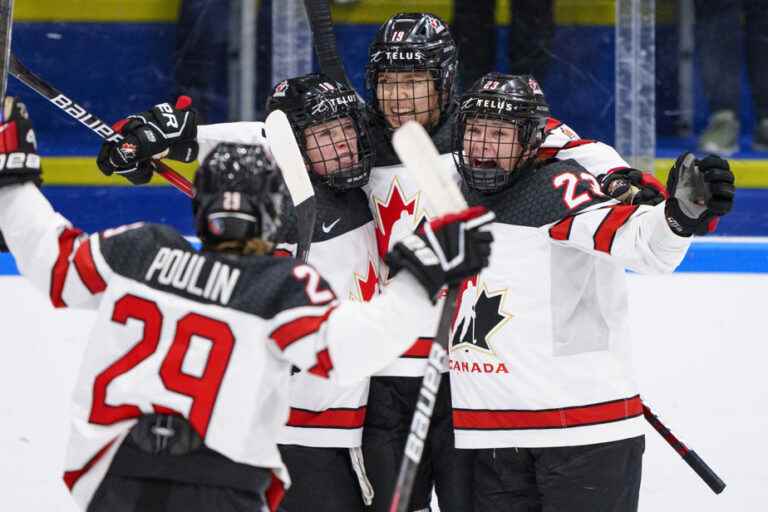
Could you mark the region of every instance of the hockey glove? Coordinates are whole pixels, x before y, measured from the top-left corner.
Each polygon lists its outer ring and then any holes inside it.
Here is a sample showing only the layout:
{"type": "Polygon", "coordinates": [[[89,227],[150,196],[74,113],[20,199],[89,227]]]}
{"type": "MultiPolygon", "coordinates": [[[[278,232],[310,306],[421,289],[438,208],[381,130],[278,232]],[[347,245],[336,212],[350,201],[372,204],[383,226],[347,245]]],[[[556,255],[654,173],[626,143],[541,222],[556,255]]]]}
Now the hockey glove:
{"type": "Polygon", "coordinates": [[[426,290],[430,299],[434,302],[443,285],[458,284],[464,279],[475,275],[488,265],[493,237],[489,231],[481,231],[480,227],[492,222],[495,216],[483,207],[476,206],[454,214],[445,215],[425,224],[418,234],[412,234],[396,244],[387,255],[386,260],[393,277],[403,268],[412,273],[426,290]]]}
{"type": "Polygon", "coordinates": [[[609,172],[598,177],[603,193],[625,204],[644,205],[657,205],[668,197],[667,191],[663,184],[651,174],[636,169],[627,168],[609,172]]]}
{"type": "Polygon", "coordinates": [[[6,97],[3,106],[3,122],[0,126],[0,187],[31,181],[39,185],[41,181],[41,164],[37,149],[36,138],[26,106],[12,97],[6,97]]]}
{"type": "Polygon", "coordinates": [[[98,167],[105,175],[120,174],[134,184],[143,184],[149,181],[155,168],[154,160],[165,158],[185,162],[190,162],[196,159],[198,154],[197,131],[197,113],[190,108],[191,100],[186,96],[180,96],[174,108],[168,103],[159,104],[149,111],[129,116],[115,124],[114,129],[125,137],[121,142],[108,142],[103,144],[97,158],[98,167]]]}
{"type": "Polygon", "coordinates": [[[714,155],[710,155],[698,161],[692,153],[684,153],[677,160],[670,172],[667,183],[667,187],[670,196],[664,208],[668,224],[675,233],[681,236],[702,235],[714,230],[717,218],[728,213],[732,209],[735,193],[734,176],[729,167],[728,162],[714,155]]]}

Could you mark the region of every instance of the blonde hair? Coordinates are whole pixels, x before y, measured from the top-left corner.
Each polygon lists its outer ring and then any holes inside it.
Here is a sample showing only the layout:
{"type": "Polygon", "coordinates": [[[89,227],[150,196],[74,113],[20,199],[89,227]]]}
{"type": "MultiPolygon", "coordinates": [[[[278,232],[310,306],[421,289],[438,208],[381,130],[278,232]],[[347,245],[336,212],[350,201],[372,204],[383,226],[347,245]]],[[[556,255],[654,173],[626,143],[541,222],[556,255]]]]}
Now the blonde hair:
{"type": "Polygon", "coordinates": [[[218,252],[223,252],[232,254],[247,255],[263,255],[268,254],[274,249],[274,243],[255,238],[243,241],[227,241],[211,246],[206,247],[207,250],[218,252]]]}

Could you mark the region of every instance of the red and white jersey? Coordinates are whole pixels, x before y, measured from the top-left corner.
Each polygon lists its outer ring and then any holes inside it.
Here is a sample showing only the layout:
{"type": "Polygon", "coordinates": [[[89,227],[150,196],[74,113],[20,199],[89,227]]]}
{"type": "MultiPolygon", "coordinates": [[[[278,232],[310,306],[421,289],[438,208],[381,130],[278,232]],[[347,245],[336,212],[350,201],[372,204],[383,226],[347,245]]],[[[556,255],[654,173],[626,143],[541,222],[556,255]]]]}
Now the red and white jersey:
{"type": "Polygon", "coordinates": [[[623,159],[613,147],[598,141],[580,138],[575,131],[561,121],[553,118],[548,118],[545,128],[545,139],[539,149],[537,156],[539,160],[548,160],[552,159],[563,160],[573,159],[595,176],[630,167],[628,163],[623,159]]]}
{"type": "MultiPolygon", "coordinates": [[[[341,298],[362,302],[366,302],[379,295],[379,261],[375,243],[374,226],[365,195],[360,189],[354,189],[339,193],[322,184],[314,186],[317,209],[317,217],[308,262],[321,272],[341,298]]],[[[363,428],[369,391],[368,380],[341,387],[337,382],[319,378],[307,372],[299,372],[292,375],[290,381],[290,414],[285,428],[280,436],[280,443],[316,447],[340,447],[353,448],[361,446],[363,428]]],[[[279,247],[294,253],[296,244],[280,244],[279,247]]],[[[364,330],[358,334],[362,337],[367,335],[364,330]]]]}
{"type": "Polygon", "coordinates": [[[497,214],[491,229],[495,239],[489,267],[462,286],[451,332],[450,373],[456,446],[460,448],[545,447],[592,444],[633,437],[643,434],[642,404],[631,371],[629,317],[625,267],[641,273],[671,272],[683,258],[691,239],[675,236],[666,223],[663,203],[655,207],[624,205],[603,196],[593,175],[570,160],[526,171],[514,187],[489,197],[467,191],[469,204],[483,204],[497,214]]]}
{"type": "Polygon", "coordinates": [[[89,236],[74,228],[53,209],[32,183],[0,188],[0,226],[21,272],[57,306],[97,309],[97,318],[89,338],[73,400],[71,437],[66,456],[64,481],[82,508],[86,508],[124,437],[140,415],[156,412],[177,413],[187,418],[208,447],[237,462],[271,469],[284,485],[290,482],[276,445],[289,413],[287,386],[291,367],[347,385],[365,378],[388,363],[409,346],[407,340],[425,328],[419,319],[438,314],[415,279],[406,272],[390,285],[394,293],[374,297],[371,302],[341,301],[315,269],[294,259],[265,256],[234,257],[194,250],[183,237],[167,226],[135,224],[89,236]]]}
{"type": "MultiPolygon", "coordinates": [[[[308,262],[321,272],[341,298],[366,302],[379,293],[379,260],[375,245],[373,221],[362,192],[353,190],[339,194],[322,185],[315,186],[317,206],[317,219],[308,262]]],[[[344,386],[305,372],[297,372],[290,378],[290,411],[285,430],[280,434],[279,443],[318,447],[360,447],[362,440],[362,434],[368,395],[368,380],[344,386]]],[[[246,143],[267,143],[263,122],[241,122],[202,126],[197,130],[201,161],[220,141],[246,143]]],[[[292,255],[295,250],[295,244],[285,243],[278,246],[292,255]]]]}
{"type": "MultiPolygon", "coordinates": [[[[370,178],[365,190],[368,195],[369,203],[375,222],[375,235],[377,250],[382,262],[381,266],[382,282],[386,283],[388,272],[383,259],[396,243],[414,232],[420,223],[433,217],[432,209],[425,196],[420,190],[418,184],[410,175],[404,164],[396,165],[376,167],[372,169],[370,178]]],[[[424,332],[400,358],[375,376],[404,377],[415,377],[422,376],[426,367],[426,361],[433,341],[438,319],[436,317],[434,328],[424,332]]],[[[443,154],[441,158],[446,172],[451,173],[455,180],[459,180],[451,154],[443,154]]],[[[386,294],[386,285],[382,290],[386,294]]]]}

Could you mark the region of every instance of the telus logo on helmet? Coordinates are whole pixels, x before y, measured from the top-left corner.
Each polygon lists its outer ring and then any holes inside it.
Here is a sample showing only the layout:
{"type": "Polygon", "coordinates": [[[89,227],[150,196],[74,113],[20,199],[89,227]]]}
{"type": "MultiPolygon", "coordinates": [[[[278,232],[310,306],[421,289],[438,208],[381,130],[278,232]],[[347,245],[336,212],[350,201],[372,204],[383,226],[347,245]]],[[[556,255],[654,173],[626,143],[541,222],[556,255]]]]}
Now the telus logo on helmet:
{"type": "Polygon", "coordinates": [[[500,112],[504,111],[507,112],[512,112],[514,109],[514,104],[506,101],[499,101],[494,99],[476,98],[473,97],[466,100],[462,103],[462,110],[470,108],[472,106],[486,110],[494,110],[500,112]]]}
{"type": "Polygon", "coordinates": [[[325,98],[318,102],[312,109],[311,115],[322,114],[330,109],[333,113],[337,112],[338,108],[353,104],[358,100],[355,94],[349,94],[349,95],[332,98],[325,98]]]}
{"type": "Polygon", "coordinates": [[[371,58],[373,62],[379,62],[384,58],[389,61],[397,60],[402,61],[421,61],[425,58],[423,52],[419,51],[387,51],[381,50],[374,53],[371,58]]]}
{"type": "Polygon", "coordinates": [[[108,142],[117,142],[121,141],[123,137],[114,131],[111,127],[88,112],[81,106],[62,94],[61,93],[50,101],[58,106],[68,114],[79,121],[87,127],[101,136],[108,142]]]}
{"type": "Polygon", "coordinates": [[[441,370],[446,367],[447,353],[438,343],[433,343],[429,355],[420,394],[417,401],[416,408],[405,448],[405,455],[417,465],[421,458],[430,423],[430,419],[433,412],[441,379],[441,370]]]}

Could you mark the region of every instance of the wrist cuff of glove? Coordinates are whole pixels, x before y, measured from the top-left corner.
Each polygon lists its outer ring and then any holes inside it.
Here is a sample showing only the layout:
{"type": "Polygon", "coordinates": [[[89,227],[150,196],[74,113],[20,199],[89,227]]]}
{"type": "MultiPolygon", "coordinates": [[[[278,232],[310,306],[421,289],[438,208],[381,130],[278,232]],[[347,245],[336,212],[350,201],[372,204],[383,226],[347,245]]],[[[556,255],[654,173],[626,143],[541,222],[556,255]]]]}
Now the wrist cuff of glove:
{"type": "MultiPolygon", "coordinates": [[[[679,236],[684,237],[688,237],[695,233],[699,235],[704,233],[698,233],[699,227],[703,221],[699,219],[692,219],[684,214],[679,207],[677,198],[670,198],[665,205],[665,215],[667,223],[672,231],[679,236]]],[[[703,223],[705,229],[708,222],[706,219],[703,223]]]]}

